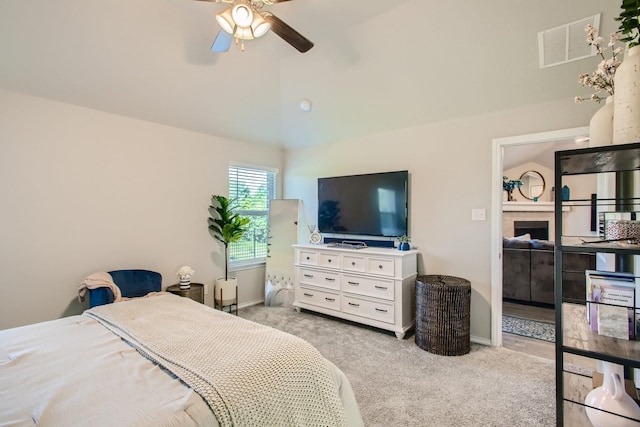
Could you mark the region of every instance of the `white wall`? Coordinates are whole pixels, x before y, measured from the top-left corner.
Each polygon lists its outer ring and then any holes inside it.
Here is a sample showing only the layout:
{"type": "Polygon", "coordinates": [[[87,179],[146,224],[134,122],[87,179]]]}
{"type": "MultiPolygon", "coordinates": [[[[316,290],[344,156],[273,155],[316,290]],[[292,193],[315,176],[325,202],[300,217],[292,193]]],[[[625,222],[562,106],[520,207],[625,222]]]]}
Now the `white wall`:
{"type": "Polygon", "coordinates": [[[309,221],[315,223],[317,204],[316,177],[408,169],[410,174],[410,233],[413,243],[421,252],[419,263],[419,274],[446,274],[467,278],[472,284],[471,335],[481,340],[491,340],[491,290],[491,190],[493,185],[502,186],[501,181],[492,183],[492,139],[582,126],[586,125],[598,106],[575,105],[572,98],[560,101],[429,125],[415,127],[327,145],[286,151],[285,198],[302,198],[309,221]],[[487,221],[471,221],[472,208],[487,209],[487,221]]]}
{"type": "MultiPolygon", "coordinates": [[[[94,272],[125,268],[144,268],[159,271],[163,276],[163,288],[176,282],[176,270],[187,263],[195,269],[193,281],[211,285],[223,272],[222,246],[209,235],[207,227],[208,207],[211,194],[227,194],[227,168],[231,161],[281,168],[283,156],[279,148],[242,143],[0,90],[0,329],[79,313],[88,305],[77,303],[76,290],[83,278],[94,272]]],[[[238,271],[240,303],[262,300],[264,291],[264,268],[238,271]]],[[[207,305],[212,305],[212,289],[206,297],[207,305]]]]}
{"type": "MultiPolygon", "coordinates": [[[[84,307],[75,298],[78,283],[90,273],[119,268],[149,268],[162,272],[165,286],[175,283],[175,270],[185,263],[196,269],[194,280],[211,284],[222,272],[221,247],[207,233],[206,222],[210,194],[226,192],[226,170],[230,161],[284,168],[284,198],[301,198],[308,221],[316,224],[316,178],[322,176],[408,169],[410,173],[410,232],[413,244],[420,248],[419,274],[452,274],[472,281],[472,336],[490,340],[491,260],[490,221],[471,221],[471,208],[487,208],[487,220],[491,217],[491,195],[492,181],[491,139],[586,125],[597,107],[586,104],[575,105],[571,99],[396,131],[337,143],[284,152],[284,166],[280,149],[241,143],[8,92],[0,91],[0,195],[2,202],[0,236],[0,329],[81,312],[84,307]]],[[[241,302],[261,299],[264,286],[264,268],[239,272],[241,302]]]]}

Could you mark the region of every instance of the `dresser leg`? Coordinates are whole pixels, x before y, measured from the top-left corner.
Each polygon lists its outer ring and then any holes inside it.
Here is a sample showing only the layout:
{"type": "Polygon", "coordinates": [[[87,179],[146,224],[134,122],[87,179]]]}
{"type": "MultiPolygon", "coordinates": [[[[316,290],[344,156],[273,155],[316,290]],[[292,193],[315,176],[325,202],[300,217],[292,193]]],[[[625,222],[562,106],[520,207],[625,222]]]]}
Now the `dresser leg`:
{"type": "Polygon", "coordinates": [[[404,339],[405,333],[403,332],[396,332],[395,334],[398,339],[400,340],[404,339]]]}

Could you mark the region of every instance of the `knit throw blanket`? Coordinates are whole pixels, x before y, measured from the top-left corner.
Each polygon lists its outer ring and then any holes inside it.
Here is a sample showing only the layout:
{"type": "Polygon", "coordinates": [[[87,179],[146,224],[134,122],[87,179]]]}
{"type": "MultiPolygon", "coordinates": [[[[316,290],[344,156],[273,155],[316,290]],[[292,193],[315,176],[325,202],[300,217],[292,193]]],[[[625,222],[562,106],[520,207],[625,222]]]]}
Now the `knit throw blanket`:
{"type": "Polygon", "coordinates": [[[345,413],[335,384],[321,354],[306,341],[280,331],[221,312],[188,299],[169,294],[163,294],[154,297],[95,307],[84,314],[95,319],[128,342],[146,357],[168,369],[202,396],[209,405],[221,426],[286,426],[346,426],[345,413]]]}

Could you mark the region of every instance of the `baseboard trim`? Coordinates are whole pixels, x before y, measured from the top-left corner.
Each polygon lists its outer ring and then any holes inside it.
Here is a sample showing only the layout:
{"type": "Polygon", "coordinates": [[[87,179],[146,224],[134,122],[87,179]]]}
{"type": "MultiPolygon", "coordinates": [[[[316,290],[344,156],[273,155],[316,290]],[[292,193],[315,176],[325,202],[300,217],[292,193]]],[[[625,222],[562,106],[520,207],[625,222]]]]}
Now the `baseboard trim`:
{"type": "Polygon", "coordinates": [[[492,341],[485,338],[474,336],[473,335],[470,337],[470,341],[474,343],[485,345],[492,346],[492,341]]]}

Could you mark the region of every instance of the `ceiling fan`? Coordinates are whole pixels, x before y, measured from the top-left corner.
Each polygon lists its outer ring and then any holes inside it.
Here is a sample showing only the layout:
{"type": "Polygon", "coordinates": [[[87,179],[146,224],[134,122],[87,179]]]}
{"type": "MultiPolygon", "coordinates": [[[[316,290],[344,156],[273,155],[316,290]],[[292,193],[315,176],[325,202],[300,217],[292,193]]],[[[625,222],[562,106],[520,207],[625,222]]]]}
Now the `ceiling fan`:
{"type": "Polygon", "coordinates": [[[251,40],[262,36],[271,30],[296,49],[303,53],[312,48],[314,44],[280,19],[268,11],[262,11],[263,5],[270,5],[291,0],[196,0],[217,3],[226,3],[231,5],[215,17],[221,28],[211,48],[215,52],[227,52],[234,39],[241,42],[241,50],[244,50],[244,40],[251,40]]]}

